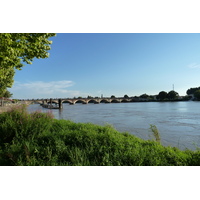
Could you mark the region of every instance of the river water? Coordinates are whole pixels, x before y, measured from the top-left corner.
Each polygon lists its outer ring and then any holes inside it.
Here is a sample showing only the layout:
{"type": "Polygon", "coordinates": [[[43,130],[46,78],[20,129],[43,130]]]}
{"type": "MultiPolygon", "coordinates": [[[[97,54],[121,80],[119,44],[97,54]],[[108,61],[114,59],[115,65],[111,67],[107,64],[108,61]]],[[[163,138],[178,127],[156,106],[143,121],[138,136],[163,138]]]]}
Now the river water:
{"type": "MultiPolygon", "coordinates": [[[[148,102],[126,103],[105,103],[95,104],[91,103],[87,104],[82,104],[78,103],[74,105],[63,104],[63,110],[53,109],[51,110],[54,115],[55,119],[67,119],[71,120],[75,122],[82,122],[86,123],[88,122],[101,125],[110,124],[114,126],[118,131],[123,132],[128,132],[137,136],[143,139],[148,139],[152,138],[152,133],[149,128],[150,128],[150,124],[156,125],[160,133],[161,141],[164,146],[172,146],[177,147],[183,150],[187,148],[193,150],[200,146],[200,102],[189,101],[187,102],[148,102]]],[[[36,110],[40,110],[43,112],[47,112],[50,110],[43,108],[38,104],[34,104],[29,106],[28,110],[31,112],[36,110]]]]}

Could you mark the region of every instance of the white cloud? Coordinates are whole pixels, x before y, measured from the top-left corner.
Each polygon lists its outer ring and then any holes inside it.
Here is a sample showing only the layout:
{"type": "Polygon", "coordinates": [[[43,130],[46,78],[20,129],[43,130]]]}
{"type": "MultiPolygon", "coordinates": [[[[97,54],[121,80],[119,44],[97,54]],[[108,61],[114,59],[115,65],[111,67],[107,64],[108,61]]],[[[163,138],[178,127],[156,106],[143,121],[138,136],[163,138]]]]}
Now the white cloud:
{"type": "Polygon", "coordinates": [[[73,86],[76,84],[72,81],[64,80],[60,81],[53,81],[49,82],[39,81],[25,83],[21,83],[17,81],[15,82],[13,87],[10,90],[12,94],[13,92],[13,98],[51,98],[68,97],[81,96],[81,92],[79,91],[73,90],[69,90],[68,88],[73,86]]]}
{"type": "Polygon", "coordinates": [[[193,69],[200,68],[200,64],[194,63],[190,63],[192,64],[188,65],[188,67],[193,69]]]}

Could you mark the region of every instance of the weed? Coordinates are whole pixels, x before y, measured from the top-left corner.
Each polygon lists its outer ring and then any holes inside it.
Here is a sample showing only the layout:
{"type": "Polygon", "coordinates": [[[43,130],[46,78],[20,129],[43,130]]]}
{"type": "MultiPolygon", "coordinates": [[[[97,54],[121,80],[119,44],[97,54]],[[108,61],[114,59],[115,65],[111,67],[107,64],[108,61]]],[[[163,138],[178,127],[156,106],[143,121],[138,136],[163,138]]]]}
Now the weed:
{"type": "Polygon", "coordinates": [[[159,132],[156,126],[151,124],[150,125],[150,130],[151,130],[156,141],[156,142],[161,143],[160,133],[159,132]]]}

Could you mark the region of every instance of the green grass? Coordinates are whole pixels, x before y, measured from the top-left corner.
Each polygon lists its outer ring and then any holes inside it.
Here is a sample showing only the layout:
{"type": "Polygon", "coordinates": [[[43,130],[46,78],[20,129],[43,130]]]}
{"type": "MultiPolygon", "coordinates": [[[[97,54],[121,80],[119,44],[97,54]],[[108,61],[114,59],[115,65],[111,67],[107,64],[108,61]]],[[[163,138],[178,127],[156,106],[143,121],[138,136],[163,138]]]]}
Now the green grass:
{"type": "Polygon", "coordinates": [[[200,165],[200,150],[192,151],[188,150],[182,151],[177,148],[171,147],[165,147],[160,144],[158,139],[160,139],[156,126],[151,126],[152,131],[157,132],[155,136],[157,141],[150,140],[146,141],[128,133],[121,133],[117,131],[109,125],[101,126],[88,123],[75,123],[71,121],[54,119],[51,113],[45,113],[35,112],[31,114],[28,114],[25,107],[18,107],[4,113],[0,114],[0,165],[28,166],[113,166],[178,166],[200,165]]]}

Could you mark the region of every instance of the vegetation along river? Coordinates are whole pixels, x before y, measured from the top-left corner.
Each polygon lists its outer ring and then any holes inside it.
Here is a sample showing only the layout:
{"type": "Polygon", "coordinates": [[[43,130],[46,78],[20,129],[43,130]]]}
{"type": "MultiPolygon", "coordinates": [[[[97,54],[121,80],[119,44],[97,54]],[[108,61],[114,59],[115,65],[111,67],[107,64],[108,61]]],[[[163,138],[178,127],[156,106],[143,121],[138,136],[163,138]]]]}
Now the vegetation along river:
{"type": "MultiPolygon", "coordinates": [[[[150,124],[156,125],[160,133],[161,141],[164,146],[172,146],[177,147],[183,150],[187,148],[193,150],[200,146],[200,102],[192,101],[187,102],[148,102],[126,103],[109,103],[92,104],[94,103],[84,104],[78,103],[74,105],[63,104],[63,110],[55,109],[51,110],[54,115],[55,119],[64,119],[71,120],[75,122],[82,122],[86,123],[88,122],[101,125],[110,124],[114,126],[118,131],[123,132],[128,132],[137,136],[144,139],[152,139],[152,134],[150,130],[150,124]]],[[[31,112],[36,110],[40,110],[43,112],[48,112],[50,109],[43,108],[38,104],[33,104],[28,107],[28,110],[31,112]]]]}

